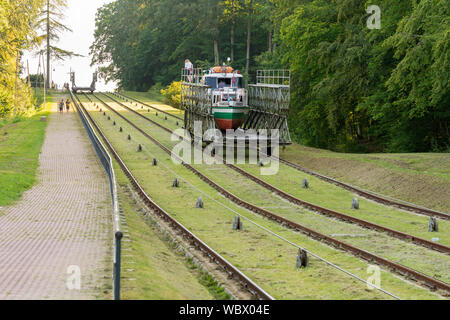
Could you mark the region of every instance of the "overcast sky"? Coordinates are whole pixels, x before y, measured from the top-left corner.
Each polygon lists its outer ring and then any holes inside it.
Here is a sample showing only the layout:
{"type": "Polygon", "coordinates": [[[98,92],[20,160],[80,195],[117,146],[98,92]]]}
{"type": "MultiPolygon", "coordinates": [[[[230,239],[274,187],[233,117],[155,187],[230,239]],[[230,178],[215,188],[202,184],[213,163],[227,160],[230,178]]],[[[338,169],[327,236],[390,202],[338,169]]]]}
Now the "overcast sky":
{"type": "MultiPolygon", "coordinates": [[[[93,35],[95,28],[95,15],[98,8],[107,3],[113,2],[111,0],[67,0],[68,6],[65,12],[65,18],[63,23],[73,30],[73,33],[67,32],[60,35],[60,42],[56,45],[64,50],[73,51],[85,57],[74,58],[64,61],[54,61],[51,67],[52,77],[53,81],[61,86],[64,82],[69,82],[69,72],[71,68],[76,71],[76,82],[77,86],[90,86],[92,79],[92,74],[96,67],[90,68],[91,58],[89,55],[89,49],[94,39],[93,35]]],[[[26,52],[23,61],[25,66],[28,59],[29,61],[31,74],[35,74],[38,69],[38,59],[31,52],[26,52]]],[[[97,90],[110,90],[116,86],[110,82],[106,88],[102,80],[100,80],[97,86],[97,90]]]]}

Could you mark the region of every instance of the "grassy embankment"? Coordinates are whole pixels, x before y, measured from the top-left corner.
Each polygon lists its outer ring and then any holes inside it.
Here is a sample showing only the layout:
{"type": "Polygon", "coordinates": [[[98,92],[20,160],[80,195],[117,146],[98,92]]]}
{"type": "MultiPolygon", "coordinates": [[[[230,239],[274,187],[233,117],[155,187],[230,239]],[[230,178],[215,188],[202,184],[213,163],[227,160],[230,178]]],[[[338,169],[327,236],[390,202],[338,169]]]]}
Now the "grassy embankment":
{"type": "MultiPolygon", "coordinates": [[[[351,154],[339,153],[313,148],[305,147],[295,143],[279,153],[282,158],[307,168],[365,189],[438,210],[450,213],[450,165],[450,153],[390,154],[351,154]]],[[[128,95],[140,99],[149,104],[161,104],[163,97],[159,97],[154,93],[124,92],[128,95]]],[[[176,114],[179,110],[165,106],[176,114]]]]}
{"type": "MultiPolygon", "coordinates": [[[[163,207],[220,253],[259,283],[277,298],[286,299],[309,299],[326,298],[363,299],[386,298],[378,293],[365,290],[365,286],[330,268],[318,260],[312,259],[312,268],[303,271],[295,270],[296,249],[285,242],[271,236],[247,222],[244,233],[236,233],[231,230],[233,214],[208,199],[205,210],[195,209],[195,200],[199,195],[198,191],[182,183],[181,189],[171,189],[172,174],[160,167],[152,168],[149,164],[154,156],[215,199],[221,202],[226,202],[229,207],[288,239],[317,253],[362,277],[366,278],[367,263],[286,229],[279,225],[254,215],[243,209],[225,200],[191,173],[173,164],[168,156],[164,154],[114,115],[113,119],[117,121],[116,128],[99,111],[91,113],[105,132],[114,142],[120,153],[151,196],[163,207]],[[136,152],[138,142],[144,145],[144,152],[140,153],[136,152]],[[132,142],[126,141],[126,133],[132,133],[132,142]],[[124,127],[124,133],[119,133],[118,126],[124,127]]],[[[402,281],[388,272],[382,270],[383,287],[405,298],[433,298],[433,294],[402,281]]]]}
{"type": "Polygon", "coordinates": [[[450,153],[394,154],[342,154],[319,149],[309,148],[295,144],[281,152],[281,157],[285,159],[321,173],[354,185],[406,201],[438,210],[449,213],[450,209],[450,157],[450,153]]]}
{"type": "MultiPolygon", "coordinates": [[[[0,120],[0,207],[10,205],[19,199],[25,191],[32,187],[36,180],[36,174],[38,166],[40,152],[44,139],[47,122],[40,122],[41,116],[48,116],[50,112],[49,108],[53,101],[53,97],[48,95],[48,103],[45,109],[40,103],[41,107],[36,113],[28,116],[0,120]]],[[[41,99],[36,100],[41,101],[41,99]]]]}

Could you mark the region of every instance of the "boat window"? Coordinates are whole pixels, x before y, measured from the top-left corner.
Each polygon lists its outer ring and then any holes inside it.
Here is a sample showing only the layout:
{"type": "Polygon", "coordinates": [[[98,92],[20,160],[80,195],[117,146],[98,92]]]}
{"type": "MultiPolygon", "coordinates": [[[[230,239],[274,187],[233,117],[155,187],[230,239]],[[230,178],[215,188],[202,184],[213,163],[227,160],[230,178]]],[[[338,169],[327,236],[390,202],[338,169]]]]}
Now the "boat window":
{"type": "Polygon", "coordinates": [[[231,87],[232,79],[230,78],[219,78],[218,83],[218,88],[220,88],[231,87]]]}
{"type": "Polygon", "coordinates": [[[211,77],[207,77],[206,80],[206,85],[214,89],[217,88],[217,78],[211,77]]]}
{"type": "Polygon", "coordinates": [[[241,78],[234,78],[234,84],[233,82],[233,78],[219,78],[218,83],[218,88],[227,87],[233,87],[242,88],[242,83],[241,78]]]}

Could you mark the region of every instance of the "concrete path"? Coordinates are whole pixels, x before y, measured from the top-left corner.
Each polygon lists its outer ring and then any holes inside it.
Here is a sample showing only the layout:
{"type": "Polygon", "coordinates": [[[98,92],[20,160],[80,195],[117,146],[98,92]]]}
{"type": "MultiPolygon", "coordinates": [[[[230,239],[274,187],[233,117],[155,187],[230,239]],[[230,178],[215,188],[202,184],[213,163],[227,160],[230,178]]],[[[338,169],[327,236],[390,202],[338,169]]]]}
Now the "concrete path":
{"type": "Polygon", "coordinates": [[[45,139],[40,157],[40,164],[37,184],[24,194],[23,198],[14,206],[2,209],[0,213],[0,299],[30,299],[34,300],[51,299],[87,299],[104,298],[104,290],[111,285],[112,225],[110,194],[107,177],[94,150],[77,113],[71,112],[60,115],[54,106],[55,112],[50,117],[45,139]],[[77,290],[77,274],[80,270],[81,289],[77,290]]]}

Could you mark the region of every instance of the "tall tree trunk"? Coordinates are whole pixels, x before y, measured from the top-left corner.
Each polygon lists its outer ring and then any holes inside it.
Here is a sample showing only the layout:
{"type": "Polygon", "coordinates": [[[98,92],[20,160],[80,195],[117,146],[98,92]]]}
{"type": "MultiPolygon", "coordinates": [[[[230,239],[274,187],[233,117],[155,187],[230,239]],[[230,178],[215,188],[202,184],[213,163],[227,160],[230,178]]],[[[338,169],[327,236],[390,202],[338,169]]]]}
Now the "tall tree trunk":
{"type": "Polygon", "coordinates": [[[15,79],[14,97],[14,115],[18,114],[17,113],[17,91],[19,72],[19,56],[20,54],[18,49],[17,51],[16,62],[15,79]]]}
{"type": "Polygon", "coordinates": [[[273,34],[272,29],[270,32],[269,30],[268,37],[268,51],[271,53],[273,53],[273,44],[272,46],[273,40],[273,34]]]}
{"type": "Polygon", "coordinates": [[[27,75],[28,73],[27,79],[28,85],[31,89],[30,71],[29,70],[29,62],[27,59],[27,75]]]}
{"type": "Polygon", "coordinates": [[[48,89],[50,86],[50,76],[49,78],[50,72],[50,7],[49,9],[50,4],[50,0],[47,0],[47,51],[47,75],[46,84],[48,89]]]}
{"type": "Polygon", "coordinates": [[[250,61],[251,38],[252,24],[252,0],[250,0],[248,8],[248,17],[247,36],[247,45],[246,64],[246,73],[248,76],[249,71],[250,61]]]}
{"type": "Polygon", "coordinates": [[[215,65],[218,66],[219,66],[220,62],[219,51],[218,44],[218,40],[214,40],[214,51],[215,65]]]}
{"type": "Polygon", "coordinates": [[[231,30],[231,49],[230,58],[233,63],[234,61],[234,53],[235,35],[235,15],[234,0],[232,2],[232,21],[231,30]]]}
{"type": "Polygon", "coordinates": [[[235,34],[235,25],[234,16],[233,19],[231,29],[231,50],[230,57],[232,62],[234,62],[234,52],[235,34]]]}

